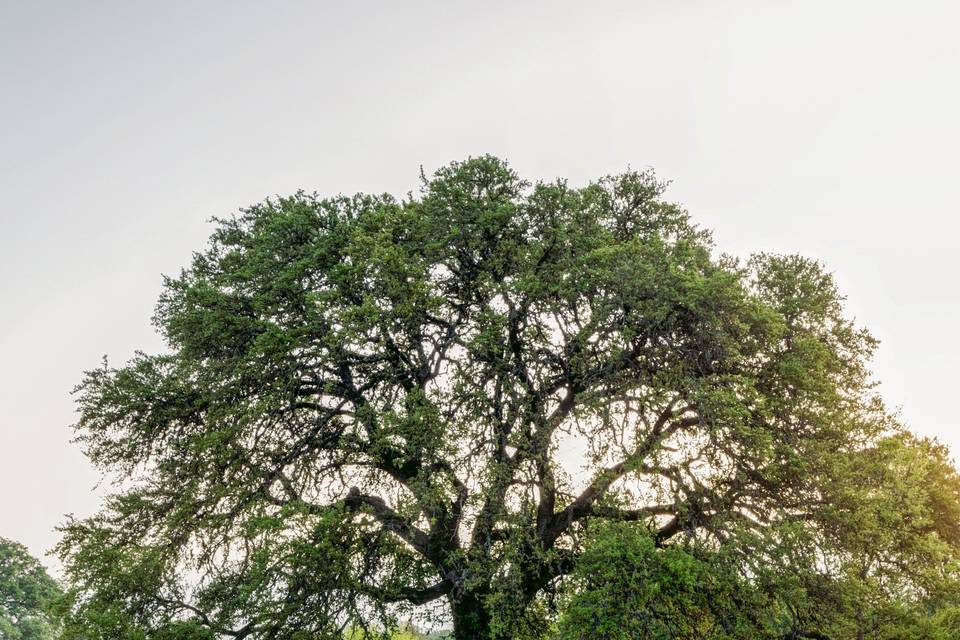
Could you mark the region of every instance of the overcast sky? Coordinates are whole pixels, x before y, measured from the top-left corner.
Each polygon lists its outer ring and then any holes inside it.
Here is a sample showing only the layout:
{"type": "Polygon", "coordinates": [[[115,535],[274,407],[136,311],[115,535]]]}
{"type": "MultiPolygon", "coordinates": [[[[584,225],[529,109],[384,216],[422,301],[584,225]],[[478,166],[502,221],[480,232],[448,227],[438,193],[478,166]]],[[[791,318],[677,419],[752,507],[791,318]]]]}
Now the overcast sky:
{"type": "Polygon", "coordinates": [[[65,513],[91,514],[98,504],[97,475],[70,439],[74,416],[70,390],[105,354],[119,364],[135,351],[161,348],[149,322],[163,273],[176,273],[207,240],[208,218],[299,187],[328,194],[364,191],[403,193],[416,188],[420,164],[429,172],[452,160],[490,152],[505,158],[529,179],[567,177],[574,185],[629,167],[651,167],[673,182],[669,197],[686,205],[696,221],[714,230],[719,250],[743,256],[758,250],[801,253],[819,258],[836,274],[852,315],[883,341],[874,367],[884,396],[916,431],[937,436],[960,452],[960,431],[955,413],[960,313],[957,278],[960,123],[960,3],[856,1],[592,2],[57,2],[0,0],[0,527],[0,536],[23,541],[38,556],[51,548],[65,513]]]}

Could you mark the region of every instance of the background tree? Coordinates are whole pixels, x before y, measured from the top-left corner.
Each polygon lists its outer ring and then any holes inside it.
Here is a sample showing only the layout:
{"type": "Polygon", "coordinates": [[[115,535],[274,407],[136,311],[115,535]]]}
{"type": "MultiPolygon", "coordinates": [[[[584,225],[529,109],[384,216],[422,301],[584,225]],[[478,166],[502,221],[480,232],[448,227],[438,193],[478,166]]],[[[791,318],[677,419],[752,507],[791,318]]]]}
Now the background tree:
{"type": "MultiPolygon", "coordinates": [[[[783,577],[801,588],[787,604],[790,614],[789,629],[817,630],[829,638],[953,638],[943,615],[960,601],[960,476],[942,445],[901,432],[877,441],[854,452],[839,452],[828,479],[824,478],[822,504],[806,527],[794,530],[784,544],[773,546],[781,555],[766,562],[768,568],[777,567],[783,577]]],[[[774,593],[783,582],[773,581],[774,593]]]]}
{"type": "Polygon", "coordinates": [[[58,586],[48,574],[39,561],[30,555],[24,546],[0,537],[0,640],[52,640],[56,628],[51,613],[54,603],[60,592],[58,586]]]}
{"type": "Polygon", "coordinates": [[[348,624],[384,629],[399,615],[451,617],[457,638],[515,638],[542,635],[551,625],[557,587],[582,551],[583,531],[593,521],[641,523],[659,548],[690,539],[714,545],[817,518],[839,452],[854,453],[898,429],[873,392],[866,365],[875,341],[845,318],[834,282],[815,261],[760,254],[744,264],[714,254],[708,233],[691,224],[685,211],[661,199],[664,186],[649,173],[629,172],[574,189],[562,181],[530,185],[495,157],[482,157],[444,167],[406,199],[365,195],[324,199],[302,193],[265,202],[219,222],[210,244],[179,277],[167,279],[154,321],[170,346],[162,355],[138,354],[124,366],[91,370],[78,389],[78,436],[92,461],[124,480],[98,516],[66,524],[61,552],[77,590],[78,620],[116,609],[149,629],[184,620],[236,638],[310,638],[340,635],[348,624]]]}

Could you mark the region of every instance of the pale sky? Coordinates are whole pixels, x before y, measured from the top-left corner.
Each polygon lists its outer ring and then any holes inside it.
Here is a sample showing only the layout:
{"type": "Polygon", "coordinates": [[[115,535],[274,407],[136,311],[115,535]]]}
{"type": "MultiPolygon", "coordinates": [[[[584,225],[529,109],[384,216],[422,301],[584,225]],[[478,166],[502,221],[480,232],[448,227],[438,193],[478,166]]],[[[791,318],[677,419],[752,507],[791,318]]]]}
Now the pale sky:
{"type": "Polygon", "coordinates": [[[743,256],[759,250],[806,254],[826,262],[848,297],[848,311],[883,341],[873,367],[886,400],[919,433],[934,435],[960,452],[960,426],[955,415],[960,302],[958,298],[960,99],[960,3],[919,1],[532,2],[59,2],[0,0],[0,532],[42,556],[57,541],[53,529],[67,514],[90,515],[99,502],[98,477],[69,438],[74,416],[70,390],[105,355],[120,364],[136,349],[155,351],[161,346],[149,322],[164,273],[176,273],[206,241],[209,217],[300,188],[331,194],[361,191],[404,193],[417,187],[420,165],[429,172],[450,161],[488,152],[503,157],[528,179],[567,177],[574,185],[623,169],[651,167],[673,183],[668,197],[685,205],[698,223],[714,230],[718,250],[743,256]]]}

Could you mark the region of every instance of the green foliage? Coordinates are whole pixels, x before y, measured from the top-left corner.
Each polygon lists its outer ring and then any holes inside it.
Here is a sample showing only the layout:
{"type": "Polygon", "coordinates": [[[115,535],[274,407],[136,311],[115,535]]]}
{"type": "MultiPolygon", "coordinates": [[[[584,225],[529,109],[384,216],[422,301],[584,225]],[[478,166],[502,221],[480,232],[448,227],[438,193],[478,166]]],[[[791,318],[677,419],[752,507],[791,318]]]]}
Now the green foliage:
{"type": "Polygon", "coordinates": [[[623,523],[602,526],[592,534],[588,548],[579,559],[568,588],[574,593],[563,610],[559,623],[558,640],[610,639],[617,640],[644,638],[662,640],[686,638],[743,639],[770,637],[771,628],[776,624],[776,608],[720,554],[703,549],[676,545],[658,548],[653,537],[644,528],[623,523]]]}
{"type": "Polygon", "coordinates": [[[74,590],[67,617],[76,637],[152,638],[175,632],[279,639],[340,638],[344,628],[391,629],[411,613],[453,623],[457,638],[537,638],[554,632],[562,602],[571,602],[560,629],[573,638],[599,606],[605,633],[620,619],[634,633],[679,637],[701,634],[828,633],[837,638],[870,633],[955,603],[956,478],[941,448],[909,438],[876,397],[867,367],[876,341],[846,318],[833,278],[815,260],[760,254],[744,263],[716,255],[708,233],[692,224],[684,209],[663,200],[664,185],[648,172],[628,172],[573,189],[565,181],[528,184],[497,158],[485,156],[443,167],[405,200],[383,195],[324,198],[303,193],[264,202],[218,222],[209,244],[178,277],[168,277],[153,320],[170,347],[159,355],[137,354],[126,364],[92,369],[79,385],[77,435],[90,458],[123,486],[93,518],[66,523],[60,550],[74,590]],[[609,588],[588,578],[605,553],[644,579],[625,601],[647,616],[630,628],[626,611],[607,611],[609,588]],[[560,454],[574,438],[587,445],[582,473],[560,454]],[[636,532],[618,547],[600,534],[605,521],[636,532]],[[769,619],[746,616],[755,597],[769,605],[769,619]]]}
{"type": "Polygon", "coordinates": [[[797,637],[947,640],[956,637],[960,591],[960,541],[955,534],[960,496],[960,477],[940,444],[898,433],[857,452],[835,454],[829,483],[824,483],[824,506],[798,522],[780,522],[757,532],[745,528],[718,545],[706,547],[696,541],[659,547],[646,529],[626,524],[607,524],[595,528],[566,588],[571,592],[560,619],[559,638],[792,638],[797,637]]]}
{"type": "Polygon", "coordinates": [[[932,441],[900,433],[881,439],[856,452],[842,452],[830,457],[833,465],[823,487],[823,506],[815,512],[814,534],[802,529],[788,544],[776,547],[782,554],[780,582],[774,581],[772,590],[781,586],[785,577],[801,589],[802,598],[793,600],[791,626],[816,629],[834,638],[861,637],[882,638],[935,637],[940,624],[931,618],[931,612],[948,611],[960,601],[960,538],[957,527],[960,521],[960,476],[948,458],[946,448],[932,441]]]}
{"type": "Polygon", "coordinates": [[[22,545],[0,537],[0,640],[45,640],[54,638],[56,627],[52,614],[53,606],[60,593],[59,587],[47,573],[39,561],[32,557],[22,545]]]}

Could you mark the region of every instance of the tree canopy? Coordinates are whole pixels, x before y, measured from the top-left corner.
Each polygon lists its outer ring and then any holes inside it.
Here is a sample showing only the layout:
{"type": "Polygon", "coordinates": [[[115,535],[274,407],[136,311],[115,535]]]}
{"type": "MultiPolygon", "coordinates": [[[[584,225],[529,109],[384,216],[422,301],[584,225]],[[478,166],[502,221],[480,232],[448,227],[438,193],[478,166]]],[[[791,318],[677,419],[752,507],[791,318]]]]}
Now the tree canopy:
{"type": "Polygon", "coordinates": [[[48,640],[54,637],[55,626],[53,622],[52,607],[60,592],[57,585],[37,559],[30,555],[24,546],[0,537],[0,640],[48,640]]]}
{"type": "MultiPolygon", "coordinates": [[[[634,532],[623,552],[639,562],[637,572],[676,577],[670,594],[648,592],[653,582],[627,599],[640,607],[684,612],[688,625],[726,629],[730,611],[710,609],[694,583],[713,581],[718,601],[735,604],[776,595],[775,620],[755,621],[771,637],[857,637],[856,615],[895,615],[883,609],[893,591],[918,607],[955,597],[945,585],[956,575],[958,483],[944,451],[909,436],[879,401],[867,365],[877,342],[845,316],[842,297],[829,273],[813,259],[760,253],[744,262],[716,253],[709,233],[693,224],[684,209],[663,199],[665,185],[649,172],[626,172],[575,189],[564,181],[529,183],[495,157],[452,163],[424,180],[419,194],[324,197],[303,193],[268,200],[217,222],[210,243],[179,276],[167,278],[154,320],[169,349],[90,370],[79,386],[77,434],[91,460],[118,479],[118,489],[96,517],[66,523],[61,552],[75,587],[77,637],[114,624],[113,637],[161,637],[174,625],[189,625],[200,638],[340,638],[345,629],[385,630],[403,616],[452,622],[456,638],[573,637],[592,598],[587,568],[605,546],[600,531],[634,532]],[[839,622],[818,604],[831,597],[847,615],[839,622]],[[928,570],[897,572],[898,562],[930,563],[928,570]],[[558,619],[563,602],[577,606],[558,619]]],[[[652,612],[647,629],[667,629],[662,637],[700,637],[658,625],[652,612]]]]}

